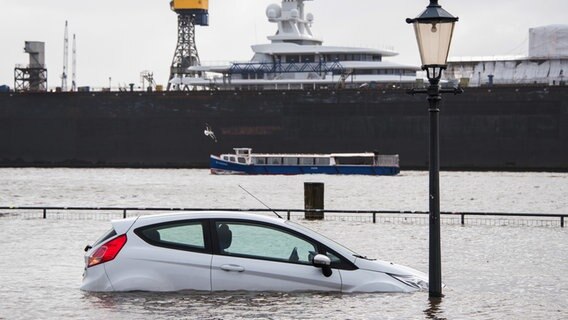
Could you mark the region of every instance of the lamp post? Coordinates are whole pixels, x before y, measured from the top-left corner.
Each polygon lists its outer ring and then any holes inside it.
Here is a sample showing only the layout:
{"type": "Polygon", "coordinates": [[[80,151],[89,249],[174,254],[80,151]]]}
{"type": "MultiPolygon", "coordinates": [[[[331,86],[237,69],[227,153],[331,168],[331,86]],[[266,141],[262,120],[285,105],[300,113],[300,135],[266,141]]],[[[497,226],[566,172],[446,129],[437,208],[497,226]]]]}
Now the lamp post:
{"type": "Polygon", "coordinates": [[[458,94],[462,92],[460,88],[446,89],[439,88],[442,71],[446,69],[448,56],[455,23],[459,20],[447,12],[438,4],[438,0],[430,0],[430,3],[424,12],[414,19],[407,19],[406,22],[414,26],[422,63],[422,70],[426,71],[430,86],[426,89],[411,89],[408,94],[427,94],[429,103],[430,125],[429,150],[429,251],[429,297],[442,297],[441,253],[440,234],[439,163],[439,105],[442,93],[451,93],[458,94]]]}

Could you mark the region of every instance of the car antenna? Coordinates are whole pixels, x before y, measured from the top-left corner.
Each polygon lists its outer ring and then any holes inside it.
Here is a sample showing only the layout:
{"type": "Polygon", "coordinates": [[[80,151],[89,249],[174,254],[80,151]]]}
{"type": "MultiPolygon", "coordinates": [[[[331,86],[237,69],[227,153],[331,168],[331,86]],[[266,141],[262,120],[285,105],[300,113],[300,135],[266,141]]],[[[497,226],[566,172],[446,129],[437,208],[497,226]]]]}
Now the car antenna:
{"type": "Polygon", "coordinates": [[[243,187],[240,185],[238,185],[238,186],[252,197],[263,205],[268,209],[272,211],[278,218],[283,219],[278,213],[263,202],[247,190],[243,187]]]}

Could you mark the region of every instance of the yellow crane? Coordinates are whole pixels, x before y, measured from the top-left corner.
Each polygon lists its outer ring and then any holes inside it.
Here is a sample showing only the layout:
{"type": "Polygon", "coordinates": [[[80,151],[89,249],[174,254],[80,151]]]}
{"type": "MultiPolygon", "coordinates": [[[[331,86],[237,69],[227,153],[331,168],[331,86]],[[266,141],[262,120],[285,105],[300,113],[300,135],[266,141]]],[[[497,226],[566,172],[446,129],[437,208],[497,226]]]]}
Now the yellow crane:
{"type": "Polygon", "coordinates": [[[178,37],[177,44],[170,70],[170,75],[167,87],[167,90],[178,90],[189,89],[187,85],[183,85],[182,81],[184,77],[189,77],[196,75],[189,71],[189,67],[201,65],[195,41],[195,25],[208,26],[208,12],[209,0],[174,0],[169,3],[171,8],[178,16],[178,37]]]}

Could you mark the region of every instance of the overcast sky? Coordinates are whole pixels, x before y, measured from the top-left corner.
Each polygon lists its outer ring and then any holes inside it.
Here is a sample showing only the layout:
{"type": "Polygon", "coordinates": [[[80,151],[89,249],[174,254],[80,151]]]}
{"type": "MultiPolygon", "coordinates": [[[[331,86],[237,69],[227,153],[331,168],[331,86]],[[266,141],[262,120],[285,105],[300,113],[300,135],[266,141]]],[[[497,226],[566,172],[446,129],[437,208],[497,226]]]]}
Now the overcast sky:
{"type": "MultiPolygon", "coordinates": [[[[169,70],[177,39],[177,17],[169,8],[169,0],[97,0],[93,1],[71,0],[0,0],[0,83],[13,87],[13,76],[15,64],[28,64],[28,56],[23,51],[24,41],[42,41],[46,43],[46,59],[49,87],[60,86],[63,61],[63,37],[65,20],[69,20],[69,68],[71,68],[71,34],[77,34],[77,82],[79,86],[107,87],[111,76],[113,86],[130,83],[140,83],[140,71],[151,70],[158,84],[164,84],[168,81],[169,70]]],[[[528,51],[528,28],[552,24],[568,24],[568,0],[440,0],[440,4],[459,19],[450,56],[526,55],[528,51]]],[[[405,23],[405,18],[417,16],[428,4],[427,0],[318,0],[306,3],[306,11],[314,14],[315,20],[312,29],[328,45],[392,48],[401,54],[389,60],[414,65],[421,64],[412,28],[405,23]]],[[[248,60],[252,57],[251,44],[267,42],[266,36],[275,33],[276,25],[268,22],[265,15],[267,5],[281,2],[277,0],[210,0],[210,27],[198,27],[196,42],[202,62],[248,60]]]]}

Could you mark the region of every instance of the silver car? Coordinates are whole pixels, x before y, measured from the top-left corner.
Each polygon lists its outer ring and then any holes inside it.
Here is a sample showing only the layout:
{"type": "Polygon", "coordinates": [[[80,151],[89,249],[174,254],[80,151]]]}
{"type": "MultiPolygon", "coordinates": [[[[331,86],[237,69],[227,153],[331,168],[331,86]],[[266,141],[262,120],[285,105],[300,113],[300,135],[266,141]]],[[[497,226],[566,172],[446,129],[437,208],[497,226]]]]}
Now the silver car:
{"type": "Polygon", "coordinates": [[[393,292],[410,292],[428,289],[427,275],[413,269],[388,262],[368,259],[301,225],[290,221],[255,214],[228,212],[187,212],[189,213],[144,216],[112,221],[112,228],[93,245],[86,248],[84,277],[81,289],[88,291],[173,291],[186,290],[209,291],[282,291],[393,292]]]}

